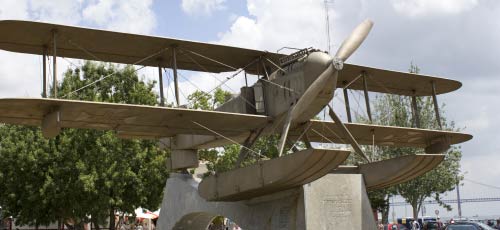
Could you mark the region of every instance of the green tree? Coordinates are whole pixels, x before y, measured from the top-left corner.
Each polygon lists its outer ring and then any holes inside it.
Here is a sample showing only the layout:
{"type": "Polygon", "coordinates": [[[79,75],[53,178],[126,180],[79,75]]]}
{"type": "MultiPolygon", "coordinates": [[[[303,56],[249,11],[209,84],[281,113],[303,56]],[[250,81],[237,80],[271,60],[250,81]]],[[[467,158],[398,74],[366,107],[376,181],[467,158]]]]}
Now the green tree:
{"type": "MultiPolygon", "coordinates": [[[[412,205],[414,218],[418,218],[418,213],[424,200],[430,197],[434,198],[440,205],[450,210],[452,208],[440,201],[440,197],[443,193],[453,190],[463,177],[460,173],[460,165],[461,153],[460,148],[454,146],[446,152],[445,160],[437,167],[429,172],[415,179],[388,189],[372,193],[371,196],[376,204],[378,199],[378,204],[382,203],[381,207],[388,212],[388,205],[389,199],[392,195],[397,194],[401,195],[406,201],[412,205]]],[[[408,127],[416,127],[416,122],[412,114],[412,108],[411,97],[388,94],[378,95],[374,103],[374,111],[373,115],[375,123],[382,125],[408,127]]],[[[417,97],[417,105],[419,114],[420,128],[433,129],[440,129],[437,123],[434,111],[433,102],[431,97],[417,97]]],[[[380,147],[373,154],[379,160],[391,158],[411,154],[415,154],[424,153],[422,149],[410,148],[402,148],[380,147]]],[[[440,116],[443,129],[448,130],[459,131],[454,127],[454,123],[446,120],[441,111],[440,116]]],[[[412,64],[410,68],[410,73],[419,73],[419,68],[412,64]]],[[[440,111],[444,110],[443,104],[440,111]]]]}
{"type": "MultiPolygon", "coordinates": [[[[6,214],[14,216],[19,224],[43,225],[55,222],[71,221],[76,224],[75,228],[81,228],[83,223],[89,221],[88,216],[97,228],[110,218],[110,228],[114,228],[114,215],[116,211],[131,213],[138,207],[157,209],[160,205],[164,183],[168,175],[164,165],[168,152],[159,149],[157,141],[139,140],[125,140],[117,138],[112,131],[65,129],[54,139],[43,139],[39,128],[4,125],[0,128],[0,202],[6,214]]],[[[98,64],[87,61],[81,68],[69,69],[59,87],[59,96],[65,95],[69,99],[135,104],[153,105],[157,104],[157,97],[153,91],[154,82],[145,82],[138,77],[134,68],[130,66],[120,69],[113,65],[98,64]],[[83,87],[104,77],[111,76],[88,87],[83,87]],[[78,92],[70,93],[81,88],[78,92]]]]}

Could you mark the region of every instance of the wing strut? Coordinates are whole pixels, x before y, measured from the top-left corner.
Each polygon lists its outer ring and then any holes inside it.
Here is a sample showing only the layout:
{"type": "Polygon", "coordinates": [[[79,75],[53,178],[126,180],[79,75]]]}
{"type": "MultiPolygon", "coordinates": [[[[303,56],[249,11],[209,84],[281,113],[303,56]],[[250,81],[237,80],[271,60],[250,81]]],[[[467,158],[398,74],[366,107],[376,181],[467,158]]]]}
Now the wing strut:
{"type": "Polygon", "coordinates": [[[328,103],[329,113],[330,117],[331,117],[335,124],[343,134],[344,137],[346,138],[353,148],[358,155],[368,162],[371,162],[368,157],[364,154],[361,148],[355,139],[350,132],[342,122],[340,119],[333,110],[329,104],[328,103]]]}
{"type": "Polygon", "coordinates": [[[348,94],[347,88],[343,88],[343,92],[345,101],[346,112],[349,124],[350,123],[352,123],[352,119],[351,115],[349,99],[348,94]]]}
{"type": "Polygon", "coordinates": [[[237,161],[235,165],[236,169],[237,168],[241,167],[241,163],[245,160],[248,155],[249,151],[248,151],[255,142],[260,136],[261,135],[264,128],[262,128],[257,131],[258,132],[252,131],[250,134],[244,142],[243,145],[245,148],[242,147],[240,150],[237,161]]]}
{"type": "Polygon", "coordinates": [[[162,68],[159,63],[158,67],[159,75],[159,86],[160,90],[159,88],[160,96],[160,106],[165,106],[164,99],[164,94],[163,83],[162,68]]]}
{"type": "Polygon", "coordinates": [[[434,81],[431,82],[432,86],[432,94],[434,106],[437,123],[440,129],[442,129],[442,126],[440,118],[438,102],[437,103],[436,89],[434,81]]]}
{"type": "Polygon", "coordinates": [[[364,98],[365,96],[366,109],[370,122],[372,122],[372,116],[370,107],[369,96],[367,86],[367,76],[365,72],[363,72],[362,75],[363,82],[364,98]]]}
{"type": "Polygon", "coordinates": [[[417,102],[417,97],[414,95],[411,96],[412,107],[413,117],[415,125],[416,128],[420,128],[420,120],[418,107],[417,102]]]}
{"type": "Polygon", "coordinates": [[[54,98],[57,98],[57,61],[56,63],[57,57],[57,44],[56,40],[57,36],[57,32],[54,28],[54,30],[52,30],[53,40],[53,84],[54,98]]]}
{"type": "Polygon", "coordinates": [[[172,64],[172,68],[173,72],[174,80],[175,93],[176,103],[178,107],[180,106],[179,95],[178,82],[177,65],[176,49],[177,49],[174,45],[172,48],[172,59],[173,63],[172,64]]]}
{"type": "Polygon", "coordinates": [[[43,56],[42,54],[43,60],[43,83],[42,96],[43,98],[47,98],[47,62],[47,55],[48,51],[47,46],[43,46],[43,56]]]}

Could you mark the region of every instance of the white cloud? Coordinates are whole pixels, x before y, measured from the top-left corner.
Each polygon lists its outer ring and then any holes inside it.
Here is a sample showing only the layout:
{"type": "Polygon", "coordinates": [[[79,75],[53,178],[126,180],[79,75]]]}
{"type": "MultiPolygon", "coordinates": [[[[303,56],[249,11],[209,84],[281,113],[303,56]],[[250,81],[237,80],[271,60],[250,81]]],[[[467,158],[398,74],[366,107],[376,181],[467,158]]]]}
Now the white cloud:
{"type": "Polygon", "coordinates": [[[131,0],[127,1],[113,0],[100,0],[88,5],[83,11],[83,19],[95,24],[100,27],[111,30],[118,31],[136,33],[147,34],[151,33],[156,24],[156,21],[154,13],[151,8],[153,1],[151,0],[131,0]]]}
{"type": "Polygon", "coordinates": [[[74,25],[79,23],[81,19],[80,6],[81,8],[81,2],[77,1],[57,0],[30,0],[29,5],[30,9],[29,10],[30,15],[30,19],[35,20],[39,20],[47,22],[60,23],[70,24],[74,25]]]}
{"type": "Polygon", "coordinates": [[[222,33],[219,42],[223,44],[236,45],[250,48],[274,51],[284,46],[288,46],[302,48],[313,46],[317,48],[322,48],[326,47],[325,13],[323,1],[302,0],[290,1],[249,0],[247,4],[249,13],[252,18],[242,16],[238,17],[231,27],[229,31],[222,33]]]}
{"type": "Polygon", "coordinates": [[[24,19],[28,18],[28,14],[27,10],[28,8],[28,4],[27,0],[4,0],[0,5],[0,19],[24,19]]]}
{"type": "Polygon", "coordinates": [[[262,33],[261,29],[255,20],[251,19],[247,17],[241,16],[236,19],[228,32],[219,35],[221,38],[219,42],[220,43],[228,45],[233,45],[241,47],[250,48],[261,48],[262,44],[262,33]],[[245,37],[247,39],[242,40],[241,37],[245,37]]]}
{"type": "MultiPolygon", "coordinates": [[[[0,7],[0,19],[27,20],[49,22],[70,25],[90,25],[101,28],[122,31],[138,33],[151,33],[156,24],[155,15],[152,9],[152,0],[80,0],[76,1],[58,0],[2,0],[0,7]]],[[[39,56],[13,53],[4,51],[0,51],[0,74],[2,81],[0,85],[0,96],[3,97],[40,97],[41,93],[42,83],[41,57],[39,56]]],[[[70,65],[64,58],[58,58],[57,62],[58,68],[58,75],[60,79],[63,73],[70,65]]],[[[75,63],[80,63],[76,60],[70,60],[75,63]]]]}
{"type": "Polygon", "coordinates": [[[100,25],[104,25],[113,17],[111,16],[116,14],[116,13],[112,11],[113,5],[114,5],[114,1],[110,0],[99,0],[93,4],[89,4],[84,10],[83,8],[83,17],[90,22],[96,23],[96,24],[100,25]]]}
{"type": "Polygon", "coordinates": [[[458,14],[469,10],[476,6],[478,2],[477,0],[418,0],[391,0],[392,3],[395,10],[402,15],[407,16],[416,17],[420,16],[444,14],[458,14]]]}
{"type": "Polygon", "coordinates": [[[4,52],[0,52],[0,73],[2,85],[0,83],[0,97],[40,97],[42,84],[41,71],[38,66],[41,66],[41,58],[37,56],[31,55],[12,53],[4,52]]]}
{"type": "Polygon", "coordinates": [[[224,4],[225,0],[182,0],[182,4],[181,4],[183,11],[190,15],[211,15],[214,11],[221,10],[225,9],[226,8],[224,4]]]}

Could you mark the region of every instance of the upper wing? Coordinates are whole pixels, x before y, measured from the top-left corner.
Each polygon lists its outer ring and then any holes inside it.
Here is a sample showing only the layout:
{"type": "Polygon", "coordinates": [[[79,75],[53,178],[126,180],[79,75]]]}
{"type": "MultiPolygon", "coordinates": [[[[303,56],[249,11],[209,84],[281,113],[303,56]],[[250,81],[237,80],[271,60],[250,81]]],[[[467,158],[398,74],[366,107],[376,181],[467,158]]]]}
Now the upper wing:
{"type": "Polygon", "coordinates": [[[40,126],[45,115],[55,111],[60,111],[60,127],[112,130],[116,131],[120,134],[156,138],[173,136],[177,134],[196,134],[217,136],[214,131],[225,136],[235,136],[265,126],[271,119],[265,116],[240,114],[221,112],[159,107],[123,104],[50,99],[0,99],[0,122],[3,123],[40,126]]]}
{"type": "MultiPolygon", "coordinates": [[[[52,48],[53,31],[56,31],[56,38],[57,56],[82,59],[150,66],[172,68],[172,47],[177,47],[177,68],[181,69],[208,72],[223,72],[245,67],[246,72],[253,74],[263,73],[263,66],[258,63],[246,66],[259,58],[267,58],[276,63],[280,63],[279,59],[287,56],[282,54],[256,50],[168,38],[141,35],[84,28],[46,23],[24,21],[6,20],[0,22],[0,49],[9,51],[42,55],[44,47],[48,47],[49,54],[52,54],[52,48]]],[[[339,74],[338,87],[343,87],[355,79],[363,72],[368,76],[367,87],[369,91],[405,95],[427,96],[432,95],[431,82],[435,82],[436,94],[450,92],[461,87],[460,82],[452,80],[428,76],[391,71],[345,63],[343,70],[339,74]]],[[[362,80],[358,79],[347,88],[359,90],[364,89],[362,80]]],[[[267,63],[271,69],[276,69],[271,64],[267,63]]]]}
{"type": "Polygon", "coordinates": [[[354,80],[348,87],[350,89],[363,90],[364,84],[361,78],[355,79],[361,74],[366,74],[367,80],[367,91],[412,96],[428,96],[432,95],[432,83],[436,84],[435,85],[436,94],[441,94],[451,92],[460,88],[461,87],[461,83],[457,81],[448,79],[416,74],[380,69],[369,67],[350,64],[345,64],[343,69],[339,73],[339,75],[337,87],[342,88],[354,80]]]}
{"type": "MultiPolygon", "coordinates": [[[[412,128],[385,126],[365,124],[345,123],[345,125],[359,144],[368,145],[372,145],[372,144],[384,146],[407,147],[415,147],[424,148],[429,146],[438,142],[445,142],[448,144],[458,144],[470,140],[472,135],[457,132],[433,130],[412,128]]],[[[306,134],[311,141],[316,142],[323,142],[348,143],[346,139],[341,134],[333,122],[326,121],[312,120],[311,125],[306,134]]],[[[297,137],[300,135],[298,130],[291,135],[297,137]]]]}
{"type": "MultiPolygon", "coordinates": [[[[177,47],[177,68],[181,69],[208,72],[220,72],[231,71],[244,67],[259,57],[265,57],[277,63],[282,55],[269,52],[234,47],[175,39],[100,30],[37,22],[8,20],[0,22],[0,49],[17,52],[43,55],[43,47],[47,45],[50,54],[52,45],[53,31],[56,31],[56,38],[57,56],[81,59],[150,66],[172,67],[172,56],[171,47],[177,47]],[[206,56],[214,61],[204,58],[198,55],[206,56]]],[[[258,64],[246,67],[246,72],[257,74],[262,66],[258,64]]]]}

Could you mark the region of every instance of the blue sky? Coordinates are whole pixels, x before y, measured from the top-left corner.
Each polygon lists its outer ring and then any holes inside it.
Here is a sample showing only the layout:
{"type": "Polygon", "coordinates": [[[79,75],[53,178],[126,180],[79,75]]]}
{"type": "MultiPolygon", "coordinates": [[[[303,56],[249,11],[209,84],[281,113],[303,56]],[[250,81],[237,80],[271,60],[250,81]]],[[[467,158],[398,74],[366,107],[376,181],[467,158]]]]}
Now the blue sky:
{"type": "Polygon", "coordinates": [[[229,1],[224,3],[224,8],[209,14],[204,13],[196,15],[193,15],[183,10],[181,4],[177,1],[156,1],[153,5],[153,10],[157,16],[157,25],[153,32],[155,34],[163,36],[190,40],[213,41],[218,40],[218,33],[225,30],[230,27],[236,15],[247,15],[246,5],[246,1],[235,0],[237,1],[229,1]]]}
{"type": "MultiPolygon", "coordinates": [[[[375,26],[367,39],[348,62],[406,72],[411,62],[416,63],[421,69],[423,74],[441,76],[461,81],[464,85],[458,91],[439,97],[439,101],[446,103],[446,116],[467,132],[474,134],[474,139],[462,145],[463,152],[462,169],[469,179],[493,185],[500,185],[500,171],[496,168],[500,163],[499,147],[500,137],[497,133],[500,95],[498,91],[500,84],[497,67],[500,50],[500,20],[500,2],[493,0],[334,0],[329,9],[333,52],[356,25],[366,18],[373,19],[375,26]]],[[[250,48],[274,51],[282,46],[326,48],[325,11],[323,0],[237,0],[180,0],[176,1],[146,0],[0,0],[0,19],[18,19],[50,22],[208,42],[213,42],[250,48]]],[[[41,57],[0,51],[0,97],[39,97],[41,86],[41,57]]],[[[213,75],[202,73],[183,72],[184,77],[196,83],[203,89],[209,89],[217,84],[213,75]]],[[[244,79],[239,76],[229,82],[225,89],[237,92],[244,79]]],[[[481,187],[464,182],[464,194],[473,194],[481,191],[481,187]]],[[[483,210],[483,214],[500,214],[499,203],[493,203],[483,210]]],[[[186,95],[196,89],[181,77],[181,87],[186,95]]],[[[156,68],[147,68],[141,72],[147,78],[156,79],[156,68]]],[[[59,75],[70,65],[64,60],[60,60],[59,75]]],[[[338,101],[334,101],[334,106],[343,106],[338,101]]]]}

